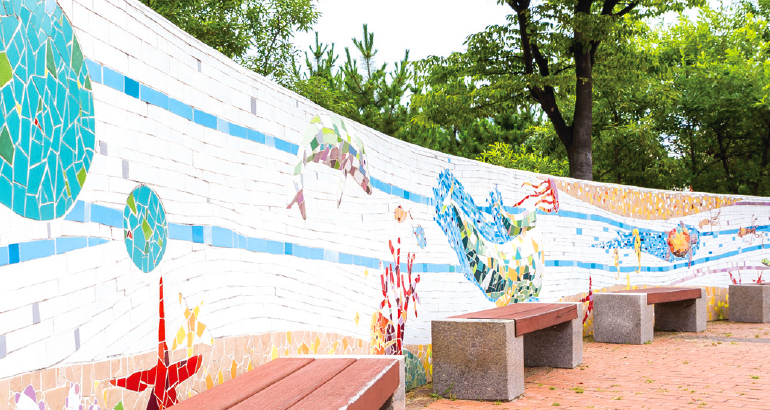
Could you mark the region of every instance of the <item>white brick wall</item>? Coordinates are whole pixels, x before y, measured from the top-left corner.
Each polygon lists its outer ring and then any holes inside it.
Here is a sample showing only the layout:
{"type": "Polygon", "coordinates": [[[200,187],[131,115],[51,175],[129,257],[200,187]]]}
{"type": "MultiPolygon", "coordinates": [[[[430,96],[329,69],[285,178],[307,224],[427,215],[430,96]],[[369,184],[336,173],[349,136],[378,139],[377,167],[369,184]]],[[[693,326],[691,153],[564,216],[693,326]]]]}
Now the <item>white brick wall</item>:
{"type": "MultiPolygon", "coordinates": [[[[157,346],[157,279],[164,275],[168,335],[182,325],[182,314],[176,298],[181,291],[189,307],[204,301],[201,319],[216,337],[283,331],[315,330],[333,332],[369,340],[371,316],[381,301],[379,270],[358,266],[170,240],[162,263],[149,274],[135,267],[125,251],[122,229],[91,222],[28,220],[1,206],[0,211],[0,246],[61,237],[93,237],[111,241],[106,244],[0,267],[0,333],[7,337],[7,356],[0,359],[0,378],[56,365],[86,362],[150,351],[157,346]],[[41,323],[32,325],[32,304],[39,303],[41,323]],[[74,332],[79,329],[80,349],[76,350],[74,332]]],[[[402,237],[402,253],[417,252],[416,263],[458,265],[457,257],[435,220],[434,208],[377,191],[370,196],[348,180],[341,205],[337,210],[336,185],[340,172],[313,163],[306,168],[305,189],[308,219],[303,221],[296,206],[287,211],[287,190],[296,161],[292,154],[204,127],[106,86],[94,82],[97,148],[87,180],[78,200],[123,211],[126,197],[137,184],[149,185],[163,201],[169,223],[217,226],[243,235],[390,261],[388,241],[402,237]],[[429,247],[420,250],[413,238],[410,223],[424,227],[429,247]],[[399,204],[415,218],[399,225],[392,216],[399,204]],[[123,162],[128,162],[128,179],[123,178],[123,162]],[[107,156],[100,153],[99,142],[107,145],[107,156]]],[[[326,111],[309,101],[245,69],[187,35],[134,0],[58,0],[70,18],[86,57],[182,102],[229,122],[298,144],[310,119],[326,111]],[[257,115],[251,114],[251,98],[257,98],[257,115]]],[[[415,147],[350,121],[346,123],[365,141],[371,175],[379,180],[430,198],[440,170],[449,168],[479,205],[485,205],[489,191],[498,186],[509,206],[525,195],[522,182],[540,182],[543,177],[476,163],[415,147]]],[[[462,273],[422,273],[417,290],[421,300],[416,319],[411,312],[406,325],[406,344],[430,344],[430,320],[494,306],[462,273]]],[[[613,239],[617,229],[608,225],[546,214],[538,219],[547,260],[580,260],[613,265],[612,255],[591,247],[594,238],[613,239]]],[[[589,273],[595,289],[625,282],[625,274],[572,267],[547,267],[541,299],[550,300],[587,291],[589,273]]],[[[612,214],[562,193],[560,209],[593,214],[659,231],[670,230],[679,220],[640,221],[612,214]]],[[[758,215],[761,225],[770,224],[767,207],[728,207],[721,212],[731,229],[749,224],[750,214],[758,215]]],[[[631,276],[632,284],[665,284],[690,277],[690,269],[631,276]]],[[[724,272],[690,279],[688,285],[726,286],[728,278],[724,272]]],[[[707,240],[700,254],[733,246],[732,235],[707,240]]],[[[709,264],[716,270],[747,262],[746,254],[709,264]]],[[[668,263],[643,253],[643,266],[663,266],[668,263]]],[[[635,264],[633,250],[621,251],[623,267],[635,264]]],[[[708,214],[681,218],[686,224],[695,225],[708,214]]]]}

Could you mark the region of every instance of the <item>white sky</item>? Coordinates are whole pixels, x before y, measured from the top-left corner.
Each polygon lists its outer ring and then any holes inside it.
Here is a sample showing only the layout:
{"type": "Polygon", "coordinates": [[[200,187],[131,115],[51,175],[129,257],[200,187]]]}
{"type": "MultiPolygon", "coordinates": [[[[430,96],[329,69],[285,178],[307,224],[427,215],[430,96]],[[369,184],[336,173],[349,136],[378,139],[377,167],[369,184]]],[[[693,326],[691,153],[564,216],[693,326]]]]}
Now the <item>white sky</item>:
{"type": "MultiPolygon", "coordinates": [[[[352,58],[358,58],[359,54],[352,42],[353,37],[363,40],[362,24],[367,23],[370,31],[374,33],[374,45],[379,51],[375,58],[379,64],[399,61],[403,58],[405,49],[410,49],[410,60],[414,61],[432,55],[447,55],[454,51],[464,51],[463,42],[468,35],[483,31],[489,25],[506,23],[505,17],[512,12],[509,6],[498,6],[495,0],[394,0],[379,2],[368,0],[315,0],[317,10],[322,13],[313,31],[319,31],[319,40],[323,43],[335,43],[335,51],[340,57],[337,64],[341,64],[344,58],[344,47],[350,47],[352,58]]],[[[294,42],[303,53],[315,42],[314,32],[296,34],[294,42]]]]}

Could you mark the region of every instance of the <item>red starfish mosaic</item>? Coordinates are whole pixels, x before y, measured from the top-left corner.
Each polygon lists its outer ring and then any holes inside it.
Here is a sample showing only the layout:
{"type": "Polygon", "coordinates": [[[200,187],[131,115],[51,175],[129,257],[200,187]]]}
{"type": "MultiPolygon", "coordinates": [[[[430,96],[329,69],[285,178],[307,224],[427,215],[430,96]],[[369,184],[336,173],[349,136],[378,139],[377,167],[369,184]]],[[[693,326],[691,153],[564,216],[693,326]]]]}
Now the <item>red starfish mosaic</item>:
{"type": "Polygon", "coordinates": [[[165,331],[165,319],[163,297],[163,281],[161,276],[159,284],[159,314],[158,359],[156,366],[151,369],[133,373],[127,377],[110,380],[112,385],[136,392],[140,392],[152,387],[153,393],[148,401],[147,410],[162,410],[177,404],[178,400],[176,389],[179,384],[192,376],[200,369],[202,361],[202,355],[197,355],[170,365],[169,354],[166,342],[165,331]]]}

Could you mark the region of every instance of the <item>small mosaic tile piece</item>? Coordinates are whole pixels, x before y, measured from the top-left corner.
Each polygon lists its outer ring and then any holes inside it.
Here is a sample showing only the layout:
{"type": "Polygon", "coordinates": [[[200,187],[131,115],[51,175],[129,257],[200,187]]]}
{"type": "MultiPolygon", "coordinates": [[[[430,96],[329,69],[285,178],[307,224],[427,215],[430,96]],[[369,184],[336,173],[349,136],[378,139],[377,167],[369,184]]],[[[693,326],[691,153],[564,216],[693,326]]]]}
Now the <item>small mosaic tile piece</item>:
{"type": "Polygon", "coordinates": [[[165,252],[168,239],[168,231],[165,210],[157,194],[147,186],[142,185],[136,188],[129,194],[123,214],[124,238],[128,254],[136,266],[145,272],[150,272],[160,263],[165,252]]]}
{"type": "Polygon", "coordinates": [[[51,220],[62,216],[72,205],[81,191],[93,158],[95,143],[95,127],[91,81],[80,46],[69,21],[54,0],[21,1],[4,1],[0,40],[4,51],[0,53],[0,202],[19,215],[36,220],[51,220]]]}

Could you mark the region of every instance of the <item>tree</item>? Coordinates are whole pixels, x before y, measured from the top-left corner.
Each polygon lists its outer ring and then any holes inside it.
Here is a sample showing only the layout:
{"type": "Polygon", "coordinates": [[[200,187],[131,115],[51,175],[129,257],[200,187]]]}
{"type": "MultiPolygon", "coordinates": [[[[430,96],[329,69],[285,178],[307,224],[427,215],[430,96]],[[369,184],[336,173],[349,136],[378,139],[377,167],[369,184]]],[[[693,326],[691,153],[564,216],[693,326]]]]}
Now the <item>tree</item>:
{"type": "MultiPolygon", "coordinates": [[[[390,71],[387,64],[376,65],[375,60],[378,50],[374,48],[374,35],[363,25],[363,40],[353,39],[358,58],[354,58],[350,49],[345,48],[343,65],[337,65],[339,58],[335,52],[335,45],[321,43],[316,32],[316,44],[309,48],[310,53],[306,55],[304,72],[297,72],[296,76],[303,78],[292,85],[295,90],[323,107],[394,137],[437,151],[469,158],[476,158],[491,144],[499,142],[518,145],[529,139],[531,127],[543,121],[529,107],[511,107],[510,111],[491,112],[489,117],[475,119],[461,129],[450,127],[446,128],[435,124],[422,124],[412,121],[417,112],[409,101],[413,96],[422,94],[413,62],[409,61],[408,49],[403,60],[396,63],[390,71]]],[[[538,152],[532,147],[528,146],[528,152],[538,152]]]]}
{"type": "Polygon", "coordinates": [[[140,0],[173,23],[203,42],[244,66],[286,85],[292,82],[293,63],[298,54],[291,41],[294,31],[307,32],[317,20],[318,14],[311,0],[140,0]]]}
{"type": "Polygon", "coordinates": [[[686,169],[687,182],[695,189],[709,192],[758,195],[770,195],[770,30],[767,19],[755,15],[751,3],[744,3],[731,10],[714,10],[703,8],[697,21],[681,18],[678,24],[669,30],[662,30],[650,37],[649,47],[656,49],[660,67],[657,74],[658,82],[667,84],[670,103],[661,105],[651,112],[659,131],[670,138],[672,150],[680,156],[686,169]]]}
{"type": "MultiPolygon", "coordinates": [[[[422,63],[425,68],[432,67],[425,81],[430,91],[414,100],[422,110],[416,121],[456,127],[466,126],[475,119],[488,117],[492,112],[508,111],[510,106],[534,103],[542,109],[567,153],[571,177],[593,180],[592,136],[595,69],[603,43],[616,42],[633,33],[634,23],[673,10],[682,11],[686,5],[699,5],[699,0],[668,1],[662,0],[634,0],[622,3],[618,0],[549,0],[533,3],[528,0],[498,0],[500,4],[508,4],[514,12],[503,26],[490,26],[483,32],[471,36],[466,40],[467,52],[453,54],[446,58],[431,58],[422,63]]],[[[630,67],[619,67],[620,73],[630,67]]]]}

